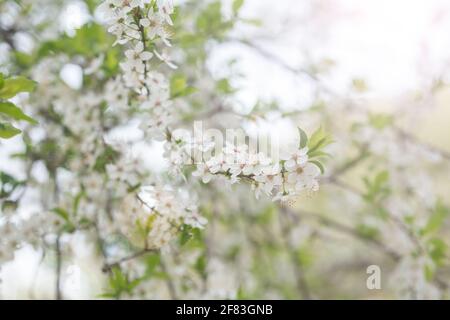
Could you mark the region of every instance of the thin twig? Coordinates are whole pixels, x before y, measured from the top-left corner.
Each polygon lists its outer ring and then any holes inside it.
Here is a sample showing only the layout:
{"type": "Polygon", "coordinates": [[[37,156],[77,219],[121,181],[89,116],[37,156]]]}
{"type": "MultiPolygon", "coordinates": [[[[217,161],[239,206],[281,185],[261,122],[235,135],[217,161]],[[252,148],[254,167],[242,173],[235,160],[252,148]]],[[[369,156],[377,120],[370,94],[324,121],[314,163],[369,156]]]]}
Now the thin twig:
{"type": "Polygon", "coordinates": [[[103,272],[107,272],[111,271],[114,267],[119,266],[121,263],[135,259],[144,255],[151,252],[156,252],[159,250],[153,249],[145,249],[138,251],[128,256],[122,258],[114,262],[110,263],[105,263],[102,269],[103,272]]]}
{"type": "Polygon", "coordinates": [[[56,239],[56,243],[55,247],[56,251],[56,289],[55,287],[56,293],[56,300],[62,300],[61,283],[61,274],[62,260],[62,256],[60,242],[61,235],[59,234],[58,234],[56,239]]]}
{"type": "Polygon", "coordinates": [[[287,212],[293,216],[298,218],[294,213],[298,213],[302,216],[315,219],[325,226],[337,231],[343,233],[352,237],[360,240],[380,249],[381,251],[385,253],[391,258],[396,261],[400,259],[402,256],[392,249],[384,245],[382,242],[375,238],[370,237],[366,237],[358,232],[358,231],[350,227],[326,217],[322,214],[305,210],[295,210],[295,211],[284,208],[287,212]]]}
{"type": "Polygon", "coordinates": [[[450,152],[428,144],[424,142],[418,140],[418,138],[402,129],[397,127],[394,127],[395,132],[402,138],[403,138],[408,141],[412,142],[419,145],[432,152],[438,153],[441,156],[447,160],[450,160],[450,152]]]}

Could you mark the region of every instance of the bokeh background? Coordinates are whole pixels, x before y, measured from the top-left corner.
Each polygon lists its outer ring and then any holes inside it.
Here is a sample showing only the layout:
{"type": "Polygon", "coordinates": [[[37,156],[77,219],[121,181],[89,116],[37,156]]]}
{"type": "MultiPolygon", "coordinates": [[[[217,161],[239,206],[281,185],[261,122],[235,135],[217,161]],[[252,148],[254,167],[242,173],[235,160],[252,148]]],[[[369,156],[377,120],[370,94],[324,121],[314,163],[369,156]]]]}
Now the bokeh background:
{"type": "MultiPolygon", "coordinates": [[[[445,153],[450,152],[450,69],[450,2],[443,0],[363,0],[279,0],[246,0],[240,15],[255,23],[238,23],[225,42],[212,45],[207,64],[211,74],[217,77],[229,76],[233,85],[239,89],[228,101],[237,112],[248,112],[257,104],[269,104],[275,102],[282,113],[296,112],[314,107],[318,102],[327,104],[326,118],[322,120],[319,111],[311,122],[301,117],[301,122],[311,129],[317,122],[346,127],[358,112],[347,109],[348,105],[375,113],[394,114],[404,129],[429,150],[445,153]],[[231,76],[229,66],[230,59],[235,60],[231,76]]],[[[358,241],[341,229],[351,225],[360,215],[359,198],[342,190],[339,186],[324,184],[318,194],[300,199],[290,209],[305,212],[302,221],[291,235],[297,243],[310,239],[302,257],[312,289],[321,298],[394,298],[393,290],[366,290],[366,266],[379,263],[389,276],[398,267],[377,250],[358,241]],[[322,220],[307,216],[308,211],[325,213],[322,220]],[[333,229],[332,222],[325,219],[339,222],[338,230],[333,229]]],[[[52,267],[42,263],[40,254],[30,247],[26,246],[16,252],[15,259],[2,266],[0,291],[3,298],[52,298],[54,293],[53,283],[55,275],[52,267]]],[[[106,277],[98,267],[100,263],[93,247],[80,236],[79,242],[74,241],[71,249],[75,258],[65,269],[64,291],[67,298],[94,298],[101,289],[106,277]]],[[[72,34],[90,19],[85,2],[68,0],[63,2],[63,9],[55,14],[60,30],[72,34]]],[[[450,198],[449,169],[444,165],[427,172],[433,184],[433,195],[448,203],[450,198]]],[[[18,137],[1,143],[0,170],[19,176],[23,168],[8,160],[8,155],[23,148],[18,137]]],[[[153,170],[160,171],[166,168],[159,143],[135,145],[135,152],[145,158],[153,170]]],[[[364,189],[362,177],[372,170],[363,164],[345,173],[343,179],[351,188],[364,189]]],[[[335,136],[336,143],[331,147],[336,159],[352,158],[344,131],[335,136]]],[[[68,65],[61,73],[61,78],[70,86],[75,88],[80,85],[81,69],[68,65]]],[[[287,124],[276,116],[274,120],[259,123],[259,129],[282,135],[287,124]]],[[[274,283],[283,283],[276,277],[291,272],[286,259],[282,259],[270,272],[274,283]]],[[[274,289],[273,282],[260,297],[275,298],[286,297],[299,298],[287,288],[284,296],[274,289]]],[[[15,40],[20,50],[27,53],[33,50],[33,42],[24,36],[15,40]]],[[[223,0],[223,15],[230,15],[230,1],[223,0]]],[[[220,236],[240,237],[224,227],[220,236]]],[[[0,43],[0,59],[8,49],[7,43],[0,43]]],[[[383,273],[383,288],[394,286],[383,273]]],[[[272,231],[250,230],[259,242],[260,233],[272,231]]],[[[417,181],[417,188],[428,189],[427,185],[417,181]]],[[[282,236],[279,231],[268,237],[277,239],[282,236]]],[[[26,205],[21,207],[25,216],[30,209],[26,205]]],[[[3,12],[0,18],[8,20],[8,14],[3,12]]],[[[252,197],[248,192],[242,197],[252,197]]],[[[249,207],[258,206],[250,202],[249,207]]]]}

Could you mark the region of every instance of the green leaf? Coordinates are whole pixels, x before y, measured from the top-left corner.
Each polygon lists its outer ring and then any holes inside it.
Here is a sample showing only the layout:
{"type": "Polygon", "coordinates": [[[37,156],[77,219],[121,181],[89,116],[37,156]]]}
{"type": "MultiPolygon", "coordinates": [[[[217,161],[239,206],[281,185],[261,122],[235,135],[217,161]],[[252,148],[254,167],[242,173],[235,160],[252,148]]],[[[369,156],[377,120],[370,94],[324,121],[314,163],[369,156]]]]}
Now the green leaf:
{"type": "Polygon", "coordinates": [[[17,180],[12,176],[2,171],[0,171],[0,199],[3,199],[9,197],[16,189],[18,187],[24,184],[25,183],[17,180]]]}
{"type": "Polygon", "coordinates": [[[205,254],[201,254],[203,255],[200,255],[195,263],[195,268],[198,272],[200,274],[204,276],[206,275],[206,270],[207,262],[205,254]]]}
{"type": "Polygon", "coordinates": [[[170,88],[171,96],[174,97],[178,95],[182,92],[184,91],[184,90],[187,86],[186,78],[182,75],[178,74],[179,75],[174,75],[171,79],[170,84],[170,88]]]}
{"type": "Polygon", "coordinates": [[[181,74],[176,74],[171,78],[170,83],[170,90],[171,98],[175,98],[185,96],[190,94],[196,91],[196,89],[192,87],[188,86],[187,81],[185,76],[181,74]]]}
{"type": "Polygon", "coordinates": [[[234,20],[224,20],[222,13],[222,6],[221,1],[215,1],[209,4],[208,4],[206,8],[202,11],[198,17],[196,22],[197,34],[204,35],[210,37],[223,38],[226,32],[233,27],[234,20]]]}
{"type": "Polygon", "coordinates": [[[305,131],[298,127],[299,134],[300,138],[299,148],[301,149],[307,146],[308,142],[308,137],[305,131]]]}
{"type": "Polygon", "coordinates": [[[308,154],[308,155],[310,159],[312,158],[327,157],[331,157],[331,155],[330,154],[323,151],[317,150],[315,151],[314,151],[308,154]]]}
{"type": "Polygon", "coordinates": [[[151,254],[146,257],[146,274],[150,276],[151,275],[153,275],[156,271],[157,267],[159,266],[161,262],[161,258],[159,253],[154,253],[156,254],[151,254]]]}
{"type": "Polygon", "coordinates": [[[20,133],[21,133],[21,131],[10,124],[8,123],[0,123],[0,138],[8,139],[13,137],[20,133]]]}
{"type": "Polygon", "coordinates": [[[433,212],[430,216],[426,225],[422,231],[423,236],[424,235],[429,234],[437,231],[441,228],[446,218],[447,218],[449,214],[449,211],[439,200],[433,212]]]}
{"type": "Polygon", "coordinates": [[[377,236],[379,232],[376,228],[369,225],[363,224],[359,224],[358,226],[357,224],[356,230],[360,235],[368,239],[375,239],[377,236]]]}
{"type": "Polygon", "coordinates": [[[428,245],[428,250],[431,258],[436,265],[442,265],[444,261],[446,256],[446,252],[448,247],[446,243],[442,240],[438,238],[434,238],[429,240],[428,245]]]}
{"type": "Polygon", "coordinates": [[[232,6],[232,8],[234,15],[237,15],[239,11],[244,3],[244,0],[234,0],[232,6]]]}
{"type": "Polygon", "coordinates": [[[333,141],[330,135],[326,133],[322,127],[321,127],[315,131],[311,136],[308,143],[308,147],[309,151],[308,150],[308,155],[313,152],[317,150],[319,150],[332,143],[333,141]]]}
{"type": "Polygon", "coordinates": [[[425,277],[427,281],[431,281],[433,279],[435,272],[435,267],[430,265],[428,262],[424,267],[424,271],[425,277]]]}
{"type": "Polygon", "coordinates": [[[187,243],[192,237],[192,227],[188,225],[184,224],[186,225],[183,225],[182,232],[181,230],[179,241],[181,246],[187,243]]]}
{"type": "Polygon", "coordinates": [[[34,62],[34,58],[33,56],[19,51],[16,51],[12,53],[18,65],[24,68],[30,67],[33,63],[34,62]]]}
{"type": "Polygon", "coordinates": [[[23,113],[22,110],[12,103],[10,102],[0,102],[0,113],[4,114],[15,120],[23,120],[33,124],[37,124],[37,121],[23,113]]]}
{"type": "Polygon", "coordinates": [[[381,189],[381,187],[387,183],[389,179],[389,172],[385,170],[386,171],[380,171],[382,172],[378,173],[374,180],[374,185],[377,189],[381,189]]]}
{"type": "Polygon", "coordinates": [[[51,210],[66,221],[68,222],[69,220],[69,215],[67,211],[61,208],[54,208],[56,209],[51,210]]]}
{"type": "Polygon", "coordinates": [[[226,94],[230,94],[234,92],[236,92],[235,91],[230,84],[228,80],[229,79],[224,78],[218,81],[217,82],[216,87],[221,93],[226,94]]]}
{"type": "Polygon", "coordinates": [[[372,180],[367,177],[363,177],[363,181],[366,187],[366,191],[364,197],[365,200],[369,202],[376,202],[376,200],[385,197],[389,192],[389,172],[384,170],[379,172],[372,180]]]}
{"type": "Polygon", "coordinates": [[[1,72],[0,74],[0,89],[3,87],[4,83],[4,76],[1,72]]]}
{"type": "Polygon", "coordinates": [[[112,271],[112,274],[109,280],[109,284],[110,286],[113,290],[116,296],[120,296],[121,292],[127,289],[128,285],[128,280],[126,276],[121,270],[119,267],[113,267],[111,271],[112,271]]]}
{"type": "Polygon", "coordinates": [[[24,77],[13,77],[15,78],[11,78],[4,80],[3,86],[0,90],[0,98],[7,99],[14,97],[16,95],[21,92],[29,92],[33,91],[37,83],[24,77]]]}
{"type": "Polygon", "coordinates": [[[90,13],[94,13],[95,10],[99,4],[97,0],[85,0],[85,2],[87,6],[90,13]]]}
{"type": "Polygon", "coordinates": [[[324,175],[325,170],[323,166],[319,161],[315,160],[312,160],[308,162],[315,164],[313,165],[316,165],[320,170],[322,175],[323,173],[324,175]]]}

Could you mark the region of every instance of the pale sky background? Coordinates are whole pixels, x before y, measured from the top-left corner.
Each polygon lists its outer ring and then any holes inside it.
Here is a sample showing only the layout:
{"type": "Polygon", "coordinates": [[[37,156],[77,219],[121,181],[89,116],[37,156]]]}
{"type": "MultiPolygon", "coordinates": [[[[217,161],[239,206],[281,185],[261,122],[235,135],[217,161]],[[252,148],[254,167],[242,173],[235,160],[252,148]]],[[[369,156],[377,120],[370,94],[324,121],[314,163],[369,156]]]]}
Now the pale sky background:
{"type": "MultiPolygon", "coordinates": [[[[258,43],[292,67],[304,66],[305,61],[319,62],[327,58],[335,61],[335,65],[324,79],[326,84],[338,92],[347,92],[353,78],[365,78],[369,89],[365,95],[367,99],[388,100],[397,99],[428,83],[429,79],[446,71],[450,62],[450,2],[445,0],[311,0],[307,1],[291,0],[247,0],[241,13],[244,18],[256,18],[265,22],[261,28],[241,26],[234,36],[246,35],[250,39],[261,38],[258,43]]],[[[238,58],[238,68],[245,76],[238,82],[241,87],[237,103],[244,107],[253,106],[258,99],[279,101],[281,107],[287,109],[308,107],[312,100],[312,86],[306,77],[296,77],[252,51],[239,44],[228,44],[216,49],[209,62],[211,69],[219,73],[225,61],[233,57],[238,58]]],[[[16,260],[5,265],[2,271],[3,284],[0,284],[0,296],[14,298],[26,296],[26,286],[36,274],[39,256],[28,247],[16,253],[16,260]]],[[[83,7],[76,1],[67,1],[67,6],[60,19],[62,29],[70,32],[83,23],[83,7]]],[[[49,266],[41,265],[35,285],[37,291],[45,292],[44,297],[51,298],[53,293],[54,270],[49,266]]],[[[20,174],[21,167],[13,167],[5,160],[4,155],[20,146],[20,136],[1,144],[0,170],[20,174]]],[[[67,285],[72,298],[89,297],[89,289],[80,287],[77,283],[81,276],[78,267],[72,267],[67,285]]],[[[61,75],[75,86],[78,80],[76,67],[68,66],[61,75]]],[[[90,254],[87,250],[79,253],[86,261],[90,254]]],[[[153,160],[155,166],[161,166],[160,160],[153,160]]]]}

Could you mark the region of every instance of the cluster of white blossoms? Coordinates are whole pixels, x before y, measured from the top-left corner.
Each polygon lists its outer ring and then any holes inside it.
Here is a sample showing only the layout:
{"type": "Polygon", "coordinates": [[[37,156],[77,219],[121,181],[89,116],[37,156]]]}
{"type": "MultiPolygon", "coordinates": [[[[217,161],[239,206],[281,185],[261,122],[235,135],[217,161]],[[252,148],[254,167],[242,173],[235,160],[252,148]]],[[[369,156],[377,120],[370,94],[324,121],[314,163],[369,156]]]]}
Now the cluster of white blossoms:
{"type": "Polygon", "coordinates": [[[118,115],[122,114],[126,114],[126,112],[129,106],[128,103],[128,99],[129,93],[127,88],[125,88],[120,78],[119,77],[108,81],[105,86],[104,94],[103,96],[110,110],[112,110],[118,115]]]}
{"type": "Polygon", "coordinates": [[[175,119],[173,107],[173,102],[170,98],[170,89],[169,84],[165,76],[158,72],[149,72],[146,82],[148,87],[151,88],[151,93],[148,98],[140,104],[140,110],[143,111],[140,129],[148,136],[156,140],[162,140],[166,139],[166,133],[170,124],[174,122],[175,119]]]}
{"type": "MultiPolygon", "coordinates": [[[[41,121],[46,121],[46,139],[50,141],[58,141],[58,155],[54,158],[62,158],[70,154],[74,155],[69,164],[70,169],[77,170],[83,167],[92,167],[104,148],[103,139],[104,130],[102,121],[100,104],[105,98],[108,102],[108,96],[100,94],[93,90],[89,90],[80,95],[64,83],[59,76],[60,71],[67,63],[71,62],[68,56],[61,54],[53,57],[44,59],[31,70],[32,79],[40,83],[35,93],[27,102],[38,117],[42,117],[41,121]],[[76,142],[76,155],[70,150],[74,148],[74,142],[76,142]]],[[[116,87],[114,92],[119,92],[116,87]]],[[[34,143],[41,139],[39,137],[34,143]]]]}
{"type": "Polygon", "coordinates": [[[45,240],[45,235],[56,234],[64,224],[63,219],[54,213],[44,212],[42,213],[35,213],[29,218],[16,223],[19,221],[12,222],[7,219],[0,227],[0,233],[2,236],[0,240],[0,268],[2,263],[9,261],[14,259],[14,252],[18,249],[25,243],[31,244],[36,247],[42,246],[42,244],[45,240]]]}
{"type": "Polygon", "coordinates": [[[141,188],[137,194],[130,194],[124,199],[120,208],[116,213],[115,218],[120,226],[123,233],[128,236],[135,245],[148,249],[158,249],[164,246],[176,236],[184,225],[188,225],[194,228],[202,228],[206,223],[206,219],[199,214],[195,205],[190,204],[187,200],[183,201],[177,193],[168,186],[147,186],[141,188]]]}
{"type": "Polygon", "coordinates": [[[17,248],[22,238],[20,232],[14,224],[10,223],[4,223],[0,228],[0,232],[2,236],[0,240],[0,264],[13,259],[14,257],[14,252],[17,248]]]}
{"type": "MultiPolygon", "coordinates": [[[[104,15],[109,25],[108,31],[117,37],[115,44],[129,45],[125,53],[126,60],[119,64],[123,72],[122,77],[125,85],[139,95],[138,99],[141,103],[138,108],[143,114],[141,129],[145,134],[154,138],[164,138],[164,132],[174,118],[171,106],[169,82],[163,74],[154,71],[151,63],[156,56],[156,61],[162,62],[173,69],[177,68],[165,50],[157,49],[162,46],[171,47],[169,40],[171,34],[169,27],[173,25],[171,15],[175,11],[171,0],[164,0],[153,1],[147,0],[107,0],[102,3],[99,8],[104,15]]],[[[108,103],[113,106],[126,104],[126,97],[121,92],[117,94],[112,93],[108,103]]],[[[112,82],[111,87],[117,87],[112,82]]]]}
{"type": "MultiPolygon", "coordinates": [[[[171,34],[169,28],[173,24],[171,15],[175,11],[171,1],[156,1],[134,0],[129,1],[113,0],[106,0],[99,7],[109,25],[108,31],[116,36],[115,44],[126,45],[125,60],[119,64],[123,75],[107,84],[105,95],[108,106],[114,111],[125,111],[131,104],[136,105],[140,115],[140,128],[146,136],[153,139],[164,140],[170,123],[174,120],[173,103],[170,96],[170,85],[165,75],[155,70],[159,60],[174,70],[176,68],[167,53],[157,48],[162,46],[171,47],[169,40],[171,34]]],[[[139,166],[134,160],[128,161],[123,159],[106,166],[109,179],[109,187],[122,197],[121,206],[115,214],[115,223],[124,234],[133,242],[148,249],[159,249],[172,240],[184,225],[201,229],[207,220],[199,215],[195,206],[180,201],[180,197],[169,187],[149,186],[139,187],[144,180],[141,173],[135,172],[139,166]]]]}
{"type": "Polygon", "coordinates": [[[200,177],[205,184],[216,178],[234,185],[241,180],[246,180],[250,182],[257,198],[262,194],[271,195],[274,202],[278,200],[285,201],[304,192],[313,192],[318,190],[319,186],[317,178],[320,174],[320,170],[315,164],[308,162],[307,148],[306,147],[288,156],[283,160],[275,162],[263,153],[254,153],[248,152],[246,145],[236,147],[228,145],[220,154],[196,165],[196,169],[191,175],[200,177]]]}
{"type": "Polygon", "coordinates": [[[215,148],[215,143],[208,139],[192,139],[187,135],[179,134],[174,130],[170,142],[166,147],[166,157],[170,162],[172,168],[178,168],[179,172],[185,165],[195,165],[195,170],[192,175],[201,179],[203,183],[208,183],[213,180],[219,180],[230,185],[243,181],[250,182],[257,198],[262,194],[272,196],[273,201],[286,201],[300,194],[314,192],[319,189],[318,179],[320,175],[320,168],[314,163],[309,161],[308,147],[304,147],[286,155],[282,155],[280,160],[275,160],[263,153],[250,150],[249,146],[245,144],[237,145],[227,142],[224,148],[215,148]]]}

